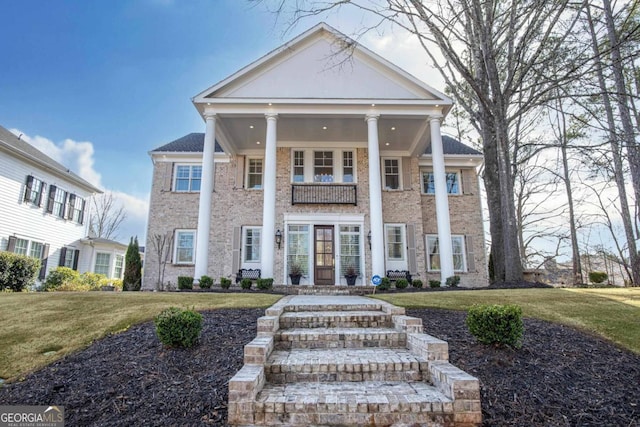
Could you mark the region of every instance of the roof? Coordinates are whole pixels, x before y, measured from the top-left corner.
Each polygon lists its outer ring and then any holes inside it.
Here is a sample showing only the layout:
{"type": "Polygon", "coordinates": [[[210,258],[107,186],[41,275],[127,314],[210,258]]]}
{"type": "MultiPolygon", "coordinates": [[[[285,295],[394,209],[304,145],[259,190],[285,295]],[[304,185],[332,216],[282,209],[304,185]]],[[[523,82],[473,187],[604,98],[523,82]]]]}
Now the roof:
{"type": "MultiPolygon", "coordinates": [[[[482,153],[472,148],[449,136],[443,135],[442,137],[443,151],[445,155],[477,155],[481,157],[482,153]]],[[[431,145],[429,145],[425,151],[424,155],[431,155],[431,145]]]]}
{"type": "MultiPolygon", "coordinates": [[[[151,151],[152,152],[203,152],[204,144],[204,133],[191,133],[166,144],[151,151]]],[[[215,146],[215,152],[222,153],[223,151],[217,140],[215,146]]]]}
{"type": "MultiPolygon", "coordinates": [[[[199,153],[203,152],[204,144],[204,133],[191,133],[153,150],[151,152],[184,152],[199,153]]],[[[480,152],[462,143],[451,137],[442,135],[443,149],[445,155],[483,155],[480,152]]],[[[223,152],[217,141],[216,143],[216,152],[223,152]]],[[[430,144],[424,154],[431,155],[431,149],[430,144]]]]}
{"type": "Polygon", "coordinates": [[[54,173],[71,182],[92,192],[102,193],[101,190],[79,176],[63,165],[57,162],[27,142],[21,139],[5,128],[0,125],[0,147],[5,147],[11,152],[32,162],[54,173]]]}
{"type": "Polygon", "coordinates": [[[129,246],[127,245],[117,241],[104,238],[96,237],[88,237],[80,241],[84,244],[89,244],[93,243],[97,244],[110,245],[117,246],[122,248],[126,248],[129,246]]]}

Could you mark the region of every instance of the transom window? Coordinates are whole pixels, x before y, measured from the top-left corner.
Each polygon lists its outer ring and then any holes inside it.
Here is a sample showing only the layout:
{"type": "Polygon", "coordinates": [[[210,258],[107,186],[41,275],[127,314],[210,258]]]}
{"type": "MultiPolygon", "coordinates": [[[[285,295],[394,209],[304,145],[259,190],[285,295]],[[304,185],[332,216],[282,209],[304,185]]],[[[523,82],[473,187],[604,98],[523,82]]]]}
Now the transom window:
{"type": "MultiPolygon", "coordinates": [[[[460,185],[459,174],[456,172],[446,172],[446,178],[447,194],[460,194],[460,185]]],[[[432,171],[422,171],[422,189],[424,194],[435,194],[435,190],[434,175],[432,171]]]]}
{"type": "Polygon", "coordinates": [[[244,245],[244,257],[243,255],[244,262],[252,263],[255,262],[255,263],[260,262],[261,238],[261,228],[257,227],[245,227],[244,230],[243,247],[244,245]]]}
{"type": "Polygon", "coordinates": [[[314,182],[334,182],[333,159],[333,151],[314,151],[314,182]]]}
{"type": "Polygon", "coordinates": [[[98,274],[102,274],[109,277],[109,270],[110,264],[111,254],[107,253],[102,253],[98,252],[96,255],[95,265],[94,268],[94,272],[98,274]]]}
{"type": "MultiPolygon", "coordinates": [[[[438,236],[436,235],[426,235],[427,253],[427,265],[429,271],[439,271],[441,270],[438,236]]],[[[451,236],[452,244],[452,248],[454,271],[458,271],[460,272],[465,271],[465,257],[464,236],[451,236]]]]}
{"type": "Polygon", "coordinates": [[[400,189],[400,159],[384,159],[384,188],[388,190],[395,190],[400,189]]]}
{"type": "Polygon", "coordinates": [[[195,244],[195,230],[176,230],[175,243],[176,251],[174,260],[176,264],[194,264],[195,244]]]}
{"type": "Polygon", "coordinates": [[[202,165],[177,165],[176,167],[174,191],[179,192],[198,192],[200,191],[202,175],[202,165]]]}
{"type": "Polygon", "coordinates": [[[262,189],[263,183],[262,181],[263,177],[263,159],[259,158],[248,158],[247,184],[247,189],[262,189]]]}
{"type": "Polygon", "coordinates": [[[405,259],[405,246],[404,239],[405,235],[404,230],[404,225],[398,224],[385,224],[386,240],[387,260],[396,261],[401,261],[405,259]]]}

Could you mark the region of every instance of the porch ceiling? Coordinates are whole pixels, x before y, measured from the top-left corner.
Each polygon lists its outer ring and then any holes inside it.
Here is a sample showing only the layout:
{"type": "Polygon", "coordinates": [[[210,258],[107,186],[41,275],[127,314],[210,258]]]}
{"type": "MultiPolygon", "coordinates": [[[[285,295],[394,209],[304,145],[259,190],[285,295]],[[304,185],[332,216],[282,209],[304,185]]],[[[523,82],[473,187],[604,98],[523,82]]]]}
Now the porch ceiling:
{"type": "MultiPolygon", "coordinates": [[[[277,125],[277,137],[279,146],[312,146],[322,147],[324,143],[328,146],[334,146],[338,143],[350,143],[354,146],[366,146],[368,141],[367,124],[362,116],[354,117],[287,115],[279,115],[277,125]]],[[[428,123],[426,118],[389,117],[381,117],[378,123],[379,141],[380,151],[404,152],[408,155],[423,154],[415,151],[423,151],[430,140],[428,123]]],[[[264,149],[266,130],[266,121],[264,115],[248,116],[226,116],[220,115],[217,121],[228,145],[237,153],[249,152],[264,149]]]]}

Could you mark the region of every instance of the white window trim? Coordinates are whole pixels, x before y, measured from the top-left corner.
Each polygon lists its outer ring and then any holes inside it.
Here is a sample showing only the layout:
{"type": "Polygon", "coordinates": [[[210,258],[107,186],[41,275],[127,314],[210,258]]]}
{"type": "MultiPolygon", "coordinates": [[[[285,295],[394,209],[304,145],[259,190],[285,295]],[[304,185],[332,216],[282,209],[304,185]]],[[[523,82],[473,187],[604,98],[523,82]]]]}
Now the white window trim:
{"type": "Polygon", "coordinates": [[[195,264],[196,250],[197,241],[196,243],[197,234],[195,229],[176,229],[174,233],[174,237],[173,264],[178,265],[191,265],[195,264]],[[188,232],[193,234],[193,256],[191,262],[179,262],[177,257],[178,251],[178,233],[186,233],[188,232]]]}
{"type": "Polygon", "coordinates": [[[247,156],[245,160],[245,189],[253,191],[262,191],[264,187],[264,181],[265,161],[264,157],[258,156],[247,156]],[[249,188],[249,176],[250,175],[249,171],[250,161],[253,160],[262,160],[262,165],[261,184],[260,188],[249,188]]]}
{"type": "MultiPolygon", "coordinates": [[[[461,170],[445,170],[445,174],[456,174],[457,178],[458,188],[458,193],[446,193],[450,196],[459,196],[463,194],[462,187],[461,174],[461,170]]],[[[420,171],[421,194],[429,196],[435,196],[435,192],[433,193],[427,193],[424,183],[424,173],[433,173],[433,169],[424,169],[420,171]]]]}
{"type": "Polygon", "coordinates": [[[382,185],[382,191],[402,191],[404,187],[403,178],[403,172],[402,157],[381,157],[380,163],[381,161],[382,185]],[[387,188],[386,179],[387,175],[385,169],[385,160],[398,160],[398,189],[393,189],[387,188]]]}
{"type": "Polygon", "coordinates": [[[346,184],[353,185],[358,184],[358,161],[356,148],[335,149],[325,148],[305,148],[295,147],[290,149],[290,182],[293,184],[323,184],[320,182],[314,182],[314,153],[318,151],[333,152],[333,182],[324,184],[346,184]],[[303,156],[304,162],[304,182],[294,182],[294,151],[301,151],[305,154],[303,156]],[[343,183],[344,171],[344,152],[349,152],[353,153],[353,182],[343,183]]]}
{"type": "MultiPolygon", "coordinates": [[[[173,180],[173,192],[180,193],[198,193],[201,191],[192,191],[191,189],[193,177],[193,167],[198,166],[202,167],[202,163],[174,163],[173,180]],[[189,190],[178,190],[177,187],[178,176],[177,172],[179,167],[184,166],[189,167],[189,190]]],[[[200,177],[202,187],[202,176],[201,179],[200,177]]]]}
{"type": "Polygon", "coordinates": [[[96,253],[93,262],[93,272],[97,274],[105,274],[103,273],[98,273],[96,270],[97,264],[97,260],[99,255],[108,255],[109,257],[109,262],[107,266],[107,272],[106,277],[109,278],[112,276],[113,268],[113,257],[111,252],[100,251],[96,251],[96,253]]]}
{"type": "MultiPolygon", "coordinates": [[[[246,260],[246,248],[247,230],[260,230],[260,243],[262,243],[263,235],[261,226],[243,226],[242,229],[241,252],[241,262],[243,268],[259,268],[261,263],[262,254],[261,252],[258,260],[246,260]]],[[[259,248],[261,251],[261,244],[259,248]]]]}
{"type": "Polygon", "coordinates": [[[407,250],[406,243],[407,245],[406,236],[406,224],[400,223],[384,223],[384,233],[385,253],[385,257],[388,262],[407,262],[407,250]],[[387,230],[391,227],[399,227],[401,231],[402,240],[401,244],[402,252],[402,258],[389,258],[388,243],[387,238],[388,234],[387,230]]]}
{"type": "MultiPolygon", "coordinates": [[[[452,233],[451,238],[460,238],[462,245],[462,249],[463,269],[459,270],[454,269],[454,272],[460,273],[464,273],[468,271],[467,263],[467,259],[466,240],[464,235],[453,235],[452,233]]],[[[442,269],[431,269],[430,264],[431,266],[430,257],[428,240],[430,236],[431,237],[439,238],[438,234],[425,234],[425,259],[428,272],[440,272],[442,269]]]]}
{"type": "Polygon", "coordinates": [[[123,279],[124,272],[125,268],[125,255],[121,254],[115,254],[114,256],[113,271],[113,278],[119,279],[123,279]],[[118,258],[122,259],[121,271],[120,275],[116,275],[117,263],[118,258]]]}
{"type": "Polygon", "coordinates": [[[73,268],[73,266],[75,262],[76,254],[76,249],[75,247],[65,246],[64,248],[66,249],[65,256],[65,261],[64,266],[67,267],[67,265],[67,260],[71,259],[71,264],[68,268],[74,269],[73,268]]]}

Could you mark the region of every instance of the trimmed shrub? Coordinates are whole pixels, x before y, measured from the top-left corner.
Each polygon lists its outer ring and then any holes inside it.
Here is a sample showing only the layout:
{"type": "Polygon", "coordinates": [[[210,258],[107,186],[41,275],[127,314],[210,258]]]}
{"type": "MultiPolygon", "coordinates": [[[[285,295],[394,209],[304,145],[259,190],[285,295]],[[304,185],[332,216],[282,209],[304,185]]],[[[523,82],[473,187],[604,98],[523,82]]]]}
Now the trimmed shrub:
{"type": "Polygon", "coordinates": [[[193,287],[193,277],[185,276],[178,276],[178,289],[183,290],[192,289],[193,287]]]}
{"type": "Polygon", "coordinates": [[[441,286],[441,282],[438,280],[429,280],[429,284],[430,288],[439,288],[441,286]]]}
{"type": "Polygon", "coordinates": [[[589,281],[596,284],[600,284],[604,282],[604,281],[608,279],[608,276],[606,272],[598,271],[592,271],[588,273],[589,281]]]}
{"type": "Polygon", "coordinates": [[[256,282],[257,288],[261,290],[268,290],[272,289],[274,280],[273,278],[258,278],[256,282]]]}
{"type": "Polygon", "coordinates": [[[466,323],[471,334],[475,336],[479,342],[486,344],[503,344],[515,348],[520,348],[523,331],[522,310],[520,306],[508,304],[506,305],[475,305],[470,308],[466,319],[466,323]]]}
{"type": "Polygon", "coordinates": [[[7,252],[0,252],[0,290],[7,289],[16,292],[20,292],[35,282],[35,279],[40,269],[40,260],[28,256],[7,252]]]}
{"type": "Polygon", "coordinates": [[[86,272],[81,274],[77,280],[78,284],[83,287],[87,287],[87,290],[100,290],[100,287],[104,285],[107,279],[105,275],[96,273],[86,272]]]}
{"type": "Polygon", "coordinates": [[[404,289],[408,287],[408,283],[407,279],[397,279],[395,283],[395,287],[398,289],[404,289]]]}
{"type": "Polygon", "coordinates": [[[209,289],[212,287],[213,283],[213,278],[210,277],[206,275],[203,275],[200,279],[199,284],[200,288],[205,289],[209,289]]]}
{"type": "Polygon", "coordinates": [[[242,289],[247,289],[245,290],[251,289],[252,284],[252,280],[248,278],[243,278],[240,283],[242,289]]]}
{"type": "Polygon", "coordinates": [[[232,283],[230,279],[225,277],[221,277],[220,282],[221,288],[225,289],[229,289],[232,283]]]}
{"type": "Polygon", "coordinates": [[[455,276],[451,276],[446,279],[446,286],[451,287],[456,287],[459,285],[460,281],[460,276],[454,275],[455,276]]]}
{"type": "Polygon", "coordinates": [[[59,286],[52,290],[58,292],[87,292],[93,289],[87,284],[81,282],[78,278],[78,280],[67,281],[63,283],[59,286]]]}
{"type": "Polygon", "coordinates": [[[157,335],[161,342],[166,346],[172,348],[180,347],[187,348],[193,347],[196,343],[203,327],[203,319],[202,315],[192,310],[187,309],[183,310],[175,307],[171,307],[162,311],[154,320],[157,335]]]}
{"type": "Polygon", "coordinates": [[[55,291],[64,284],[70,282],[78,282],[80,277],[79,273],[71,268],[65,267],[57,267],[49,272],[44,285],[43,290],[50,291],[55,291]]]}
{"type": "Polygon", "coordinates": [[[391,287],[391,282],[389,278],[388,277],[384,277],[381,279],[381,283],[377,286],[378,290],[385,291],[390,289],[391,287]]]}
{"type": "Polygon", "coordinates": [[[423,287],[423,283],[422,281],[418,279],[413,279],[411,285],[412,283],[412,287],[417,288],[421,288],[423,287]]]}

